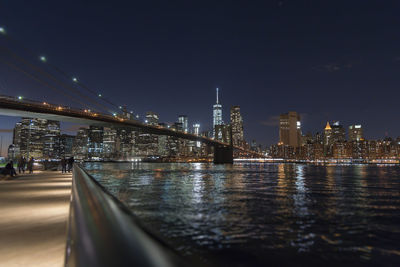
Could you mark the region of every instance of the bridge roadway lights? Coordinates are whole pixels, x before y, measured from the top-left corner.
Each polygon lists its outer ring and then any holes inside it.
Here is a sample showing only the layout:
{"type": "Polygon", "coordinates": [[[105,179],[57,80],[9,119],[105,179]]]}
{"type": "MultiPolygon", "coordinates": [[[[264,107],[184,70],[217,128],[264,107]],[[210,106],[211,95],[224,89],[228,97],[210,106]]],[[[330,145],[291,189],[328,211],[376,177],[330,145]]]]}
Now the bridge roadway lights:
{"type": "Polygon", "coordinates": [[[216,145],[215,147],[214,145],[214,164],[233,164],[233,147],[231,146],[220,146],[216,145]]]}

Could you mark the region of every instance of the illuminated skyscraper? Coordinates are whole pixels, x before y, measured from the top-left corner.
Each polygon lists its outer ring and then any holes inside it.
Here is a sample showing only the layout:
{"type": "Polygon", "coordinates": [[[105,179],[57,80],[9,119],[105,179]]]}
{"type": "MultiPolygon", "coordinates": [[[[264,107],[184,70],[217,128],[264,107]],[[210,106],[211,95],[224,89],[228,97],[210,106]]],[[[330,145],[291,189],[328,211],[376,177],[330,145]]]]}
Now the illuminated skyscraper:
{"type": "MultiPolygon", "coordinates": [[[[193,133],[198,136],[200,133],[200,124],[196,123],[197,124],[193,124],[193,133]]],[[[197,141],[196,144],[197,147],[200,147],[201,146],[201,142],[197,141]]]]}
{"type": "Polygon", "coordinates": [[[148,111],[146,114],[146,116],[145,123],[151,125],[158,125],[159,118],[157,114],[151,111],[148,111]]]}
{"type": "Polygon", "coordinates": [[[345,128],[341,125],[339,121],[334,121],[331,126],[332,130],[332,143],[343,142],[346,140],[345,128]]]}
{"type": "Polygon", "coordinates": [[[178,122],[182,124],[182,128],[185,133],[189,132],[188,131],[188,117],[185,115],[179,115],[178,120],[178,122]]]}
{"type": "Polygon", "coordinates": [[[103,156],[103,142],[104,128],[100,126],[90,126],[88,130],[88,158],[92,160],[101,160],[103,156]]]}
{"type": "Polygon", "coordinates": [[[40,159],[45,158],[58,158],[59,154],[60,123],[57,121],[35,118],[22,118],[21,122],[16,124],[14,131],[13,141],[17,147],[19,147],[21,156],[27,157],[32,157],[40,159]]]}
{"type": "Polygon", "coordinates": [[[293,147],[299,147],[301,143],[301,128],[300,115],[296,112],[288,112],[290,113],[281,114],[280,117],[280,125],[279,132],[280,140],[280,144],[285,145],[287,145],[293,147]]]}
{"type": "Polygon", "coordinates": [[[196,123],[197,124],[193,124],[193,132],[195,135],[199,135],[200,131],[200,124],[196,123]]]}
{"type": "Polygon", "coordinates": [[[324,145],[329,146],[332,144],[332,129],[329,123],[328,121],[324,130],[324,145]]]}
{"type": "Polygon", "coordinates": [[[243,144],[244,139],[243,126],[243,122],[242,117],[240,113],[240,106],[232,106],[230,112],[230,116],[232,131],[232,137],[233,145],[235,145],[242,146],[243,144]]]}
{"type": "Polygon", "coordinates": [[[231,143],[231,126],[229,125],[225,125],[221,124],[223,125],[216,125],[215,130],[215,139],[229,144],[231,143]]]}
{"type": "Polygon", "coordinates": [[[18,147],[21,141],[21,134],[22,124],[21,122],[17,122],[15,125],[15,127],[13,133],[13,144],[18,145],[18,147]]]}
{"type": "Polygon", "coordinates": [[[42,139],[43,143],[43,157],[52,159],[59,158],[60,148],[60,122],[58,121],[46,120],[47,121],[43,121],[45,129],[44,132],[42,139]]]}
{"type": "Polygon", "coordinates": [[[349,135],[349,141],[361,141],[359,140],[363,139],[363,130],[361,125],[350,125],[349,128],[348,137],[349,135]]]}
{"type": "Polygon", "coordinates": [[[83,127],[80,127],[78,131],[73,144],[73,149],[72,149],[74,157],[79,160],[82,160],[87,158],[88,148],[89,141],[88,136],[88,129],[83,127]]]}
{"type": "Polygon", "coordinates": [[[223,124],[222,119],[222,106],[219,102],[219,90],[220,89],[216,88],[216,104],[213,105],[213,136],[215,139],[215,126],[217,125],[221,125],[223,124]]]}
{"type": "Polygon", "coordinates": [[[66,134],[62,134],[60,137],[60,153],[59,151],[60,158],[67,157],[65,158],[73,156],[73,145],[75,140],[75,136],[66,134]]]}

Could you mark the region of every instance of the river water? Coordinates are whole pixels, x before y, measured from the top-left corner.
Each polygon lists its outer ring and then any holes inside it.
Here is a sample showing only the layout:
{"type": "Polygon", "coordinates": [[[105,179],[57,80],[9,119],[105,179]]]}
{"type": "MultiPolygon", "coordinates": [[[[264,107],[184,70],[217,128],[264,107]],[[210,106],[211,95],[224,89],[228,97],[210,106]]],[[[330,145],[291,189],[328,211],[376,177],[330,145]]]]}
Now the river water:
{"type": "Polygon", "coordinates": [[[223,165],[196,163],[189,164],[181,163],[88,163],[84,166],[99,182],[133,211],[147,227],[158,234],[185,257],[202,265],[219,266],[345,266],[400,266],[400,167],[360,165],[340,166],[319,166],[295,164],[276,164],[262,163],[223,165]]]}

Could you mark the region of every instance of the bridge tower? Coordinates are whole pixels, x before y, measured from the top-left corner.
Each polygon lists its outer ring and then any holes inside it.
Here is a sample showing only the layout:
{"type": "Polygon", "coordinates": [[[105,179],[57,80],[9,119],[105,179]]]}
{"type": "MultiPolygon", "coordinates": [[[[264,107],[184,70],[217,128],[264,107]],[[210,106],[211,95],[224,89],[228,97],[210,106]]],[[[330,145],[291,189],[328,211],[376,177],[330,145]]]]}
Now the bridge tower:
{"type": "Polygon", "coordinates": [[[217,145],[215,146],[214,147],[214,164],[233,164],[233,146],[231,145],[229,146],[217,145]]]}
{"type": "Polygon", "coordinates": [[[214,164],[233,164],[233,151],[232,132],[232,128],[230,125],[229,130],[229,134],[230,136],[229,141],[230,145],[222,145],[218,144],[214,145],[214,164]]]}

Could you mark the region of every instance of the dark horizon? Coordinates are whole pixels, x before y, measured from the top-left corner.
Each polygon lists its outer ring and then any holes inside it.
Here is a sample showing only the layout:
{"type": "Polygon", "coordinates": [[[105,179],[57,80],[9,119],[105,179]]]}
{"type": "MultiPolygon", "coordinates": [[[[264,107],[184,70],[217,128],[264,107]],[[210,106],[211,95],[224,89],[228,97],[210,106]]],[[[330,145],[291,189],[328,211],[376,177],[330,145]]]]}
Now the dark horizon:
{"type": "MultiPolygon", "coordinates": [[[[278,142],[277,115],[293,110],[301,114],[303,133],[322,131],[327,121],[339,121],[347,128],[351,124],[363,124],[366,140],[400,136],[400,126],[394,123],[391,114],[396,114],[400,66],[399,37],[400,19],[397,13],[400,3],[396,1],[369,1],[363,4],[345,1],[326,2],[284,1],[252,2],[203,2],[199,3],[179,2],[127,3],[115,0],[112,5],[105,1],[56,3],[52,1],[31,2],[18,0],[2,4],[0,11],[0,23],[10,35],[39,55],[44,55],[54,64],[71,73],[120,105],[127,105],[141,115],[150,110],[160,114],[160,121],[175,122],[179,114],[188,114],[189,125],[201,123],[201,131],[212,128],[212,106],[215,102],[215,88],[219,86],[224,121],[228,123],[230,106],[239,105],[243,115],[246,141],[254,140],[266,146],[278,142]]],[[[45,94],[40,94],[40,86],[8,70],[5,64],[0,63],[0,93],[7,95],[20,95],[41,101],[45,94]]],[[[3,133],[14,126],[16,118],[1,117],[1,135],[9,138],[10,133],[3,133]]],[[[12,48],[0,36],[0,44],[12,48]]]]}

